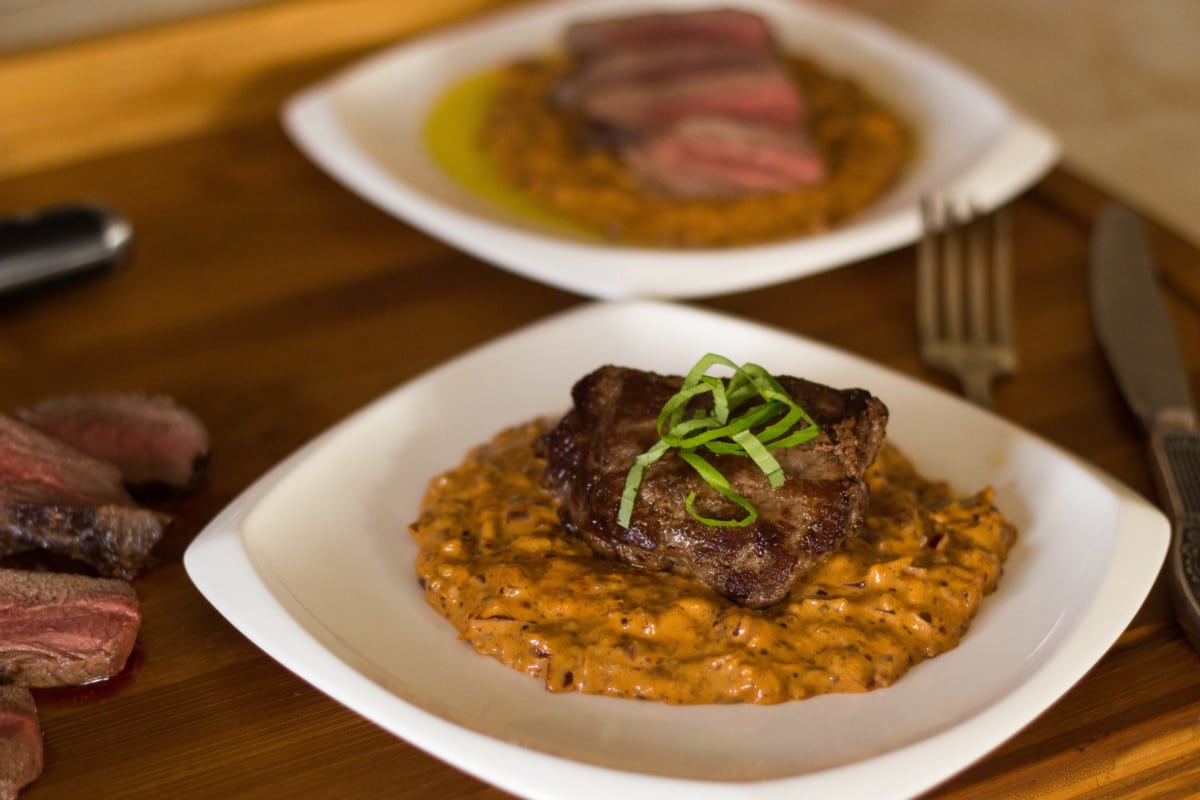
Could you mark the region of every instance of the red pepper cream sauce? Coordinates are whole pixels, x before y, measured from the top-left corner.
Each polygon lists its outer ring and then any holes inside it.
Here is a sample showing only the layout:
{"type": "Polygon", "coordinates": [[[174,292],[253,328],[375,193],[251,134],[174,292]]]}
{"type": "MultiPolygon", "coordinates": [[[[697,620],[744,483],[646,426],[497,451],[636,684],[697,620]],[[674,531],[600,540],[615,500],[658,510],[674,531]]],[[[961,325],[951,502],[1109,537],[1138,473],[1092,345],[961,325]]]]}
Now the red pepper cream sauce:
{"type": "Polygon", "coordinates": [[[551,423],[539,421],[508,429],[470,453],[462,464],[431,481],[418,520],[409,527],[419,546],[417,571],[428,600],[476,650],[540,681],[552,692],[573,691],[678,704],[739,703],[773,704],[831,692],[863,692],[892,684],[914,664],[956,647],[986,594],[994,590],[1017,532],[994,507],[991,488],[962,497],[943,483],[922,478],[899,450],[887,443],[868,475],[872,501],[861,533],[801,582],[777,605],[757,610],[741,607],[684,575],[642,569],[597,557],[585,543],[565,531],[557,516],[557,501],[540,486],[544,464],[533,452],[532,443],[551,423]]]}

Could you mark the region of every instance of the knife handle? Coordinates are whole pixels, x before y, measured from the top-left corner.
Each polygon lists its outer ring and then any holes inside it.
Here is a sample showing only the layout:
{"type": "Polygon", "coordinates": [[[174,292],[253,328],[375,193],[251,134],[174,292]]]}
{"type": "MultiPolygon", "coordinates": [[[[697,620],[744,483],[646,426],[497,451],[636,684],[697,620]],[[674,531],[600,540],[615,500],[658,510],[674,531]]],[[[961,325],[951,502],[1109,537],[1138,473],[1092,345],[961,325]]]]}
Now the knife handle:
{"type": "Polygon", "coordinates": [[[1192,430],[1168,429],[1155,431],[1151,435],[1150,447],[1162,497],[1166,498],[1173,524],[1168,566],[1169,587],[1178,622],[1194,648],[1200,651],[1200,436],[1192,430]]]}
{"type": "Polygon", "coordinates": [[[53,207],[0,219],[0,292],[22,288],[58,278],[111,267],[121,259],[129,248],[132,236],[132,227],[122,215],[104,206],[79,203],[53,207]]]}

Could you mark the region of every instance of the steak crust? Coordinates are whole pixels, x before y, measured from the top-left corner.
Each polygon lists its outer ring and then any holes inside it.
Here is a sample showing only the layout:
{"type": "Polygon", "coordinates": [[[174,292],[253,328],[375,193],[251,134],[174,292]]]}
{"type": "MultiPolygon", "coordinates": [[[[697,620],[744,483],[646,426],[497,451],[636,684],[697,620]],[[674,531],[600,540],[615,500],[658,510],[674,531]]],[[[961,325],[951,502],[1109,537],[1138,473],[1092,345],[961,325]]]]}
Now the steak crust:
{"type": "Polygon", "coordinates": [[[730,518],[742,514],[672,451],[646,469],[628,528],[618,525],[617,517],[627,472],[635,458],[659,440],[655,422],[662,405],[681,388],[683,378],[606,365],[581,379],[572,389],[574,407],[537,444],[547,463],[545,483],[560,501],[560,518],[567,529],[585,540],[598,554],[645,568],[683,571],[724,596],[748,607],[765,607],[781,600],[795,581],[858,531],[869,495],[862,475],[874,460],[884,436],[888,412],[883,403],[862,389],[838,390],[800,378],[781,376],[777,381],[822,429],[809,443],[774,452],[788,479],[775,490],[755,463],[745,456],[703,454],[758,511],[757,521],[743,527],[704,525],[684,507],[688,494],[696,492],[695,511],[709,518],[730,518]]]}
{"type": "Polygon", "coordinates": [[[97,506],[79,506],[11,501],[0,494],[0,558],[38,551],[60,555],[91,566],[101,576],[132,579],[151,562],[153,549],[172,522],[169,515],[143,508],[110,504],[97,506]]]}

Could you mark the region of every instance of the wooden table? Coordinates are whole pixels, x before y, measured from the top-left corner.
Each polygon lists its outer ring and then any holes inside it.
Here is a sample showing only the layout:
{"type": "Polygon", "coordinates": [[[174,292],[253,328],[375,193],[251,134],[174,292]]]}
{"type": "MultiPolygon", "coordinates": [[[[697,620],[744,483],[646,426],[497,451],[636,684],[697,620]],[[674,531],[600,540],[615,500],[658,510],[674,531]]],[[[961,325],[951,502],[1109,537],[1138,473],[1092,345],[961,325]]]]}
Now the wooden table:
{"type": "MultiPolygon", "coordinates": [[[[293,449],[369,400],[453,355],[584,300],[492,268],[392,219],[339,187],[296,152],[273,117],[280,99],[317,76],[385,42],[490,4],[450,1],[425,18],[380,0],[300,0],[0,61],[0,150],[0,214],[81,196],[106,200],[131,216],[138,234],[134,260],[109,276],[0,300],[0,404],[6,409],[50,396],[88,390],[143,389],[171,394],[204,418],[214,437],[212,461],[199,492],[163,505],[178,521],[158,551],[162,563],[136,580],[145,619],[131,673],[107,686],[38,696],[46,747],[46,771],[23,798],[392,797],[494,798],[507,795],[440,763],[334,703],[265,656],[216,613],[189,583],[180,558],[191,539],[227,502],[293,449]],[[81,78],[129,107],[111,108],[112,118],[69,104],[81,78]],[[191,103],[162,88],[189,68],[195,72],[191,103]],[[236,46],[289,33],[294,37],[249,57],[236,46]],[[130,71],[150,54],[159,58],[140,80],[130,71]],[[15,85],[37,97],[7,93],[15,85]]],[[[1160,581],[1127,631],[1098,665],[1058,703],[1011,741],[928,796],[943,798],[1184,797],[1200,787],[1200,659],[1180,637],[1160,581]]],[[[1153,491],[1142,440],[1098,349],[1086,303],[1086,236],[1104,194],[1060,170],[1015,202],[1020,372],[996,387],[995,412],[1086,459],[1147,495],[1153,491]]],[[[936,385],[953,385],[917,361],[913,323],[913,252],[911,248],[800,281],[697,303],[772,324],[844,348],[936,385]]],[[[1200,253],[1167,231],[1151,226],[1171,305],[1193,375],[1200,364],[1200,253]]]]}

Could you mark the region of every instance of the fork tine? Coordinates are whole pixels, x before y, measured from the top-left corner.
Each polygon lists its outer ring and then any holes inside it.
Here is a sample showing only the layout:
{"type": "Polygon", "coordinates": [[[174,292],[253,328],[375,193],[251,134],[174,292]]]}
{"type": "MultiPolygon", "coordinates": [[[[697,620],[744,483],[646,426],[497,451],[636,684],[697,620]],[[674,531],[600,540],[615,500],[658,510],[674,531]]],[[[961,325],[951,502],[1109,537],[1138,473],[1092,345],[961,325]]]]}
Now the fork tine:
{"type": "Polygon", "coordinates": [[[927,197],[921,197],[922,233],[918,251],[917,306],[918,340],[922,349],[926,350],[929,342],[938,334],[937,317],[937,249],[938,245],[937,232],[938,225],[932,201],[927,197]]]}
{"type": "Polygon", "coordinates": [[[924,232],[918,249],[917,318],[921,358],[929,364],[957,376],[967,397],[981,406],[990,407],[990,387],[995,376],[1012,373],[1017,361],[1013,344],[1010,233],[1009,213],[1004,208],[987,215],[973,202],[961,204],[922,198],[921,209],[924,232]]]}
{"type": "Polygon", "coordinates": [[[1011,222],[1009,209],[1001,208],[995,213],[995,220],[992,261],[993,267],[992,277],[993,283],[992,290],[995,316],[994,327],[997,342],[1003,346],[1011,348],[1014,343],[1012,324],[1014,313],[1012,287],[1011,222]]]}
{"type": "Polygon", "coordinates": [[[963,316],[963,282],[962,278],[963,248],[963,234],[961,221],[952,203],[944,202],[942,210],[939,232],[942,244],[941,265],[941,310],[945,336],[952,341],[960,341],[964,339],[963,316]]]}
{"type": "MultiPolygon", "coordinates": [[[[964,223],[967,240],[966,281],[967,285],[969,336],[974,343],[981,344],[987,341],[991,323],[997,322],[988,306],[989,293],[987,283],[989,254],[987,250],[985,222],[978,208],[972,203],[969,207],[969,213],[964,223]]],[[[994,270],[991,275],[993,279],[998,276],[994,270]]]]}

